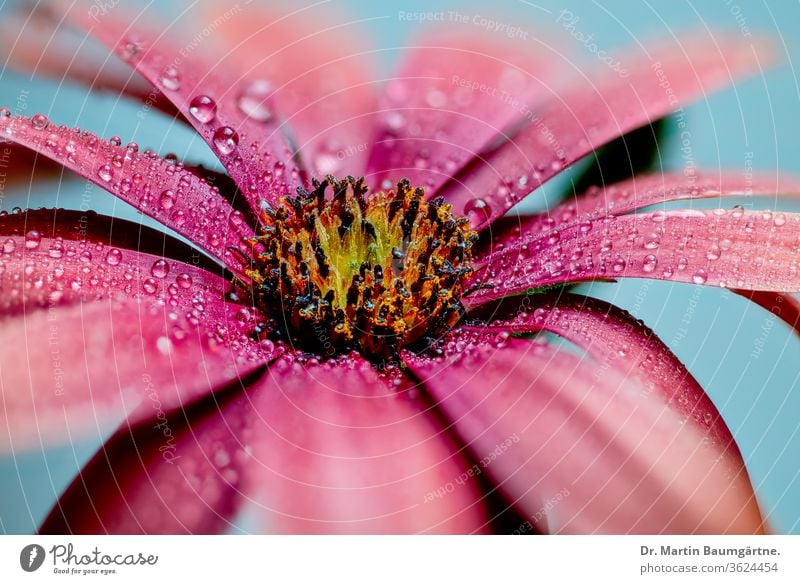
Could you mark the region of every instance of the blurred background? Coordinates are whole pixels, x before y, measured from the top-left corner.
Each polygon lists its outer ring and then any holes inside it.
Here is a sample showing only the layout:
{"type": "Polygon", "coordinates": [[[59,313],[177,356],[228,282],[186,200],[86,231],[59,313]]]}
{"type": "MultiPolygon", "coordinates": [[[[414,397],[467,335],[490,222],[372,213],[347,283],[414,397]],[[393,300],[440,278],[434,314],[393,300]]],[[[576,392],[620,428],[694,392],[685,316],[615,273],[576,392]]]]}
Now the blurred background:
{"type": "MultiPolygon", "coordinates": [[[[671,122],[663,123],[659,163],[666,168],[682,169],[689,163],[701,168],[800,173],[800,115],[800,86],[795,64],[800,65],[800,3],[751,0],[718,0],[713,2],[608,0],[587,2],[503,0],[487,3],[394,0],[379,2],[331,0],[343,23],[359,19],[384,73],[388,73],[421,23],[402,17],[403,13],[436,12],[467,14],[468,23],[453,26],[479,26],[488,20],[508,25],[496,34],[515,34],[520,51],[536,50],[536,38],[563,43],[566,69],[590,72],[606,66],[598,62],[598,52],[646,43],[649,38],[677,35],[686,30],[730,31],[747,43],[760,34],[775,39],[780,65],[729,90],[685,108],[687,128],[691,136],[690,161],[671,122]]],[[[673,350],[711,395],[740,445],[763,512],[777,533],[800,533],[800,342],[787,326],[763,310],[726,290],[644,280],[586,286],[583,291],[617,304],[645,321],[673,350]]],[[[21,115],[45,114],[54,122],[84,127],[107,138],[116,135],[162,154],[173,152],[180,157],[214,164],[211,152],[191,131],[154,111],[139,117],[140,106],[108,94],[16,72],[5,66],[0,69],[0,104],[21,115]]],[[[100,442],[94,440],[0,458],[0,533],[32,533],[100,442]]],[[[130,207],[71,175],[38,176],[35,181],[2,185],[2,208],[52,206],[78,208],[82,201],[104,214],[142,220],[130,207]]],[[[165,22],[179,20],[188,26],[197,16],[193,2],[159,2],[155,10],[165,22]]],[[[530,205],[544,206],[570,186],[569,177],[532,195],[530,205]]],[[[22,3],[0,3],[0,22],[22,3]]],[[[767,198],[747,202],[751,208],[767,208],[775,202],[767,198]]],[[[97,0],[97,9],[113,9],[119,0],[97,0]]],[[[258,4],[259,0],[242,0],[241,5],[258,4]]],[[[126,0],[125,6],[148,5],[126,0]]],[[[786,210],[799,207],[780,203],[786,210]]]]}

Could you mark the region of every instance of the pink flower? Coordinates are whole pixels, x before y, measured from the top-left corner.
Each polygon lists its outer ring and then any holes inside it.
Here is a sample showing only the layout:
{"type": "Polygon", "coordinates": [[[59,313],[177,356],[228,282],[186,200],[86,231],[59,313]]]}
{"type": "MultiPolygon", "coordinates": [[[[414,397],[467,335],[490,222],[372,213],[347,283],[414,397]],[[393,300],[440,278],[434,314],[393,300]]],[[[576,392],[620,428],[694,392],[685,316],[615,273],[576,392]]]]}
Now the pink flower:
{"type": "Polygon", "coordinates": [[[191,241],[84,211],[32,210],[0,217],[2,311],[0,374],[6,452],[119,427],[64,494],[41,529],[45,532],[216,532],[228,530],[243,513],[256,518],[258,530],[277,532],[762,532],[765,528],[741,455],[716,407],[685,367],[645,325],[614,306],[566,290],[571,283],[632,277],[730,287],[768,308],[780,302],[782,318],[796,325],[797,260],[800,214],[734,210],[639,210],[667,201],[797,191],[797,182],[741,179],[716,172],[643,176],[595,189],[544,214],[505,216],[527,193],[612,140],[756,70],[770,53],[762,42],[702,34],[620,55],[623,67],[565,81],[546,52],[519,55],[519,43],[437,30],[404,53],[399,70],[383,84],[376,80],[358,34],[346,26],[319,31],[324,17],[304,11],[261,17],[252,9],[216,20],[211,41],[225,45],[208,61],[197,46],[144,32],[114,11],[68,14],[67,21],[106,45],[139,75],[130,79],[91,54],[75,61],[66,31],[18,39],[14,63],[120,93],[186,121],[217,155],[225,175],[33,116],[2,114],[2,137],[71,169],[191,241]],[[529,335],[545,330],[586,351],[583,356],[529,335]]]}

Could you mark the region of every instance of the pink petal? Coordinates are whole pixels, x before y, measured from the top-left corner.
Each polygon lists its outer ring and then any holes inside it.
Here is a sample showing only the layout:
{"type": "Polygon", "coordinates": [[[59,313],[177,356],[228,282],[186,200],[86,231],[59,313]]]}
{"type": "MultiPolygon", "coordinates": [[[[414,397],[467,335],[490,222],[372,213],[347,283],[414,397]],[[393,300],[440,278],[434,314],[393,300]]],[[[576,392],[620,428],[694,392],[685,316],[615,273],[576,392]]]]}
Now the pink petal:
{"type": "Polygon", "coordinates": [[[280,359],[269,371],[270,377],[251,395],[256,421],[245,443],[252,449],[250,478],[253,495],[259,502],[259,511],[265,531],[287,533],[469,533],[480,529],[487,522],[474,472],[427,410],[425,402],[390,389],[369,364],[356,356],[334,363],[308,367],[280,359]]]}
{"type": "MultiPolygon", "coordinates": [[[[106,91],[119,95],[124,95],[140,102],[146,102],[173,117],[178,111],[161,96],[154,95],[151,85],[116,59],[109,60],[105,50],[70,29],[62,26],[51,10],[37,5],[19,7],[5,16],[0,25],[0,52],[7,57],[7,66],[23,74],[48,77],[60,83],[72,82],[86,86],[94,91],[106,91]]],[[[90,7],[92,13],[96,10],[90,7]]]]}
{"type": "Polygon", "coordinates": [[[612,367],[623,375],[637,377],[647,396],[654,395],[661,399],[684,419],[693,422],[699,432],[711,439],[720,450],[729,450],[730,459],[743,467],[744,462],[731,434],[713,403],[685,366],[649,328],[625,311],[598,299],[567,293],[537,298],[533,304],[512,299],[506,299],[496,304],[482,307],[476,316],[478,320],[465,328],[472,331],[497,334],[548,331],[571,341],[599,362],[602,370],[612,367]]]}
{"type": "MultiPolygon", "coordinates": [[[[164,389],[159,398],[164,408],[173,408],[207,391],[215,380],[230,381],[238,368],[247,372],[268,348],[256,348],[248,336],[261,319],[243,306],[222,302],[230,283],[201,268],[173,259],[182,255],[192,262],[197,255],[189,247],[152,230],[121,221],[82,212],[41,210],[0,217],[0,309],[5,318],[2,329],[7,349],[0,367],[4,409],[11,433],[0,449],[27,447],[40,440],[75,438],[92,430],[84,419],[91,406],[97,405],[95,426],[117,420],[142,400],[141,381],[147,376],[164,389]],[[67,304],[103,300],[69,308],[67,304]],[[117,386],[108,387],[108,379],[117,379],[117,386]],[[187,361],[174,364],[175,357],[185,357],[187,361]],[[141,251],[131,250],[141,241],[141,251]],[[30,422],[41,419],[40,428],[30,422]],[[142,303],[138,309],[131,299],[142,303]]],[[[152,415],[152,409],[145,408],[144,415],[152,415]]]]}
{"type": "Polygon", "coordinates": [[[610,215],[620,216],[656,204],[682,200],[737,197],[782,198],[790,194],[800,194],[800,178],[786,175],[749,174],[744,176],[724,171],[715,176],[710,171],[688,176],[682,173],[669,173],[638,176],[626,181],[604,187],[595,187],[583,194],[562,204],[548,212],[527,217],[513,217],[503,218],[491,226],[493,233],[492,245],[508,244],[520,237],[570,225],[610,215]]]}
{"type": "Polygon", "coordinates": [[[757,304],[780,318],[792,328],[796,334],[800,335],[800,301],[795,297],[790,294],[786,294],[770,291],[733,290],[733,291],[751,300],[757,304]]]}
{"type": "Polygon", "coordinates": [[[483,216],[475,219],[475,227],[483,227],[503,214],[523,197],[569,165],[615,138],[673,112],[683,104],[730,85],[736,78],[753,73],[770,60],[770,51],[763,41],[744,42],[740,36],[707,35],[698,34],[675,43],[662,43],[642,54],[633,49],[617,56],[629,75],[623,76],[607,70],[595,80],[583,79],[556,93],[553,98],[534,108],[532,122],[505,144],[487,156],[481,164],[445,195],[457,210],[475,207],[477,198],[481,204],[483,216]]]}
{"type": "Polygon", "coordinates": [[[247,423],[247,399],[241,394],[231,399],[223,397],[211,404],[205,403],[171,416],[156,414],[151,407],[151,418],[135,427],[123,426],[91,460],[62,496],[40,529],[40,533],[61,534],[184,534],[220,533],[226,531],[242,499],[241,480],[247,465],[247,458],[241,449],[240,434],[247,423]]]}
{"type": "Polygon", "coordinates": [[[238,265],[228,250],[228,246],[238,246],[242,237],[250,236],[253,232],[244,222],[241,214],[233,210],[217,189],[176,163],[164,160],[152,153],[140,154],[126,147],[113,145],[90,133],[51,124],[43,115],[31,117],[0,117],[0,135],[52,159],[96,184],[187,238],[216,258],[221,259],[233,269],[238,265]]]}
{"type": "Polygon", "coordinates": [[[212,40],[220,41],[223,63],[230,63],[244,71],[249,79],[266,81],[277,110],[288,126],[310,173],[318,177],[329,174],[357,176],[363,174],[373,131],[370,114],[375,110],[377,90],[375,82],[376,59],[363,21],[346,13],[343,6],[318,3],[302,7],[287,3],[268,3],[233,12],[224,4],[203,2],[204,21],[217,23],[212,40]]]}
{"type": "Polygon", "coordinates": [[[197,251],[157,231],[125,221],[83,212],[45,209],[0,217],[0,314],[6,315],[21,311],[25,307],[54,307],[59,304],[90,300],[132,298],[154,299],[180,310],[192,310],[195,299],[209,298],[214,303],[219,303],[230,289],[229,281],[206,270],[197,251]]]}
{"type": "Polygon", "coordinates": [[[414,185],[424,187],[432,194],[503,131],[523,119],[528,107],[544,94],[544,88],[554,69],[555,55],[545,55],[539,46],[520,51],[519,41],[475,31],[449,31],[440,27],[424,34],[404,52],[402,64],[389,83],[381,103],[375,146],[370,154],[368,173],[373,184],[378,185],[385,181],[393,184],[405,176],[414,185]]]}
{"type": "Polygon", "coordinates": [[[714,445],[704,441],[693,425],[684,425],[670,408],[647,398],[633,378],[619,377],[614,370],[602,371],[569,353],[511,338],[497,348],[495,344],[481,344],[437,363],[413,358],[409,364],[477,458],[486,461],[488,471],[528,518],[521,531],[546,521],[549,531],[572,533],[683,533],[762,532],[762,520],[746,475],[714,445]]]}
{"type": "Polygon", "coordinates": [[[673,210],[601,219],[532,237],[527,237],[483,260],[472,283],[487,286],[464,300],[471,305],[537,288],[569,282],[629,277],[658,279],[752,290],[800,291],[800,274],[798,270],[798,247],[800,243],[800,214],[745,211],[739,208],[728,211],[673,210]]]}
{"type": "Polygon", "coordinates": [[[224,67],[213,61],[206,61],[194,51],[182,50],[168,42],[170,34],[150,35],[140,30],[135,18],[125,20],[118,16],[119,9],[99,16],[94,22],[85,11],[75,10],[69,14],[70,21],[80,26],[104,44],[150,83],[179,110],[211,148],[240,188],[253,210],[259,210],[263,201],[273,203],[286,193],[293,193],[299,182],[299,172],[292,159],[292,153],[274,117],[266,119],[247,115],[239,105],[239,95],[248,86],[230,62],[224,67]],[[199,105],[196,99],[211,99],[199,105]]]}

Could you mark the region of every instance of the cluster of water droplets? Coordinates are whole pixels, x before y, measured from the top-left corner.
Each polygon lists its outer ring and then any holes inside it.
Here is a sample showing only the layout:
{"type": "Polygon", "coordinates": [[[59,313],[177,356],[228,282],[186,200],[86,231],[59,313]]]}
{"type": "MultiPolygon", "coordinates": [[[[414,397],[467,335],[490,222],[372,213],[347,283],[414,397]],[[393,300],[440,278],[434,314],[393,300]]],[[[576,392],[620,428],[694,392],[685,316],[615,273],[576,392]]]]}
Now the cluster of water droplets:
{"type": "Polygon", "coordinates": [[[621,277],[650,277],[702,284],[711,282],[722,287],[745,287],[769,281],[774,284],[797,274],[800,243],[787,229],[798,229],[797,217],[777,212],[748,213],[739,207],[711,211],[687,210],[664,211],[620,217],[606,216],[588,223],[583,222],[527,235],[484,259],[476,274],[475,283],[487,286],[496,293],[512,293],[562,282],[621,277]]]}

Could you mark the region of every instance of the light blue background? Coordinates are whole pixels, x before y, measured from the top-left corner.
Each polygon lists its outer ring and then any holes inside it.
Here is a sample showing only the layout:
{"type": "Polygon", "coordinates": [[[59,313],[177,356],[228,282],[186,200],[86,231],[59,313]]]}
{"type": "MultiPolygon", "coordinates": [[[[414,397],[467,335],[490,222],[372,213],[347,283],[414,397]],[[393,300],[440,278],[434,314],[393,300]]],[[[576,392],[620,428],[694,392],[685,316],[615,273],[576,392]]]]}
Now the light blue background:
{"type": "MultiPolygon", "coordinates": [[[[477,4],[425,1],[391,2],[339,2],[358,18],[381,17],[369,23],[377,47],[388,48],[404,43],[416,25],[398,20],[398,11],[456,10],[512,23],[528,30],[560,31],[556,16],[565,7],[581,18],[578,27],[603,48],[620,47],[656,36],[705,27],[764,33],[775,37],[784,64],[770,73],[687,109],[694,157],[700,167],[741,169],[750,158],[755,169],[800,172],[800,93],[795,65],[800,65],[800,3],[787,1],[763,2],[752,0],[689,2],[677,1],[534,2],[512,1],[477,4]]],[[[742,450],[763,510],[777,532],[800,533],[800,342],[784,325],[741,298],[720,290],[636,279],[627,283],[594,285],[589,292],[626,308],[654,328],[691,370],[719,406],[742,450]],[[696,301],[687,334],[680,335],[681,320],[696,301]],[[763,351],[755,356],[754,347],[763,340],[763,351]]],[[[0,76],[0,103],[13,108],[21,91],[28,91],[25,115],[43,112],[59,123],[78,124],[108,137],[116,134],[156,150],[211,161],[210,152],[189,131],[151,113],[140,127],[135,124],[137,107],[108,96],[90,96],[83,90],[4,71],[0,76]]],[[[98,446],[94,443],[83,443],[52,450],[22,454],[0,460],[0,533],[33,532],[63,489],[98,446]]],[[[76,208],[86,187],[72,176],[61,179],[6,190],[4,207],[50,204],[76,208]]],[[[95,187],[90,192],[93,208],[119,216],[132,217],[131,209],[95,187]]],[[[674,138],[664,145],[665,166],[679,167],[681,158],[674,138]]],[[[584,60],[587,71],[599,65],[585,48],[573,40],[569,46],[584,60]]],[[[386,68],[397,58],[397,51],[382,53],[386,68]]],[[[167,10],[179,14],[181,6],[171,3],[167,10]]],[[[8,2],[0,5],[0,19],[9,9],[8,2]]]]}

